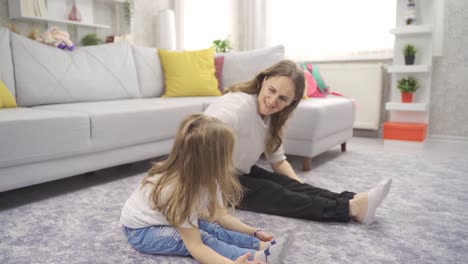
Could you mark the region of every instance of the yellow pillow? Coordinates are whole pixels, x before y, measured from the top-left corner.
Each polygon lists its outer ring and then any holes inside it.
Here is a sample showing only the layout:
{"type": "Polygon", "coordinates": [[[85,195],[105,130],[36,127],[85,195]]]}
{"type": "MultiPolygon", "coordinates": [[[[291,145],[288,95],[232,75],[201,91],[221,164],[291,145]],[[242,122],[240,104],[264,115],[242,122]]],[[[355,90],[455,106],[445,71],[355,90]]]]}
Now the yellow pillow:
{"type": "Polygon", "coordinates": [[[0,109],[3,108],[13,108],[17,107],[15,99],[5,85],[1,79],[0,81],[0,109]]]}
{"type": "Polygon", "coordinates": [[[214,47],[208,49],[193,51],[170,51],[158,49],[158,54],[164,71],[165,83],[165,92],[162,97],[202,96],[220,96],[221,93],[218,89],[218,82],[215,76],[214,55],[214,47]]]}

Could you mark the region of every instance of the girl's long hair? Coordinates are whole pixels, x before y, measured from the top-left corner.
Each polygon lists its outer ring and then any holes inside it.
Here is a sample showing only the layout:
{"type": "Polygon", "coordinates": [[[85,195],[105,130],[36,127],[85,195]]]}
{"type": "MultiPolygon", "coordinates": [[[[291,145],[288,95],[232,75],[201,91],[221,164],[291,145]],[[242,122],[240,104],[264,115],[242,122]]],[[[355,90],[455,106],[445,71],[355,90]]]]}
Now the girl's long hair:
{"type": "MultiPolygon", "coordinates": [[[[179,126],[172,149],[166,160],[154,164],[145,178],[142,185],[149,184],[153,185],[151,196],[154,208],[163,213],[172,227],[179,227],[187,219],[191,221],[196,219],[189,219],[190,213],[194,209],[201,213],[200,203],[208,196],[208,211],[210,219],[214,220],[225,207],[235,208],[241,197],[241,186],[235,173],[232,161],[234,144],[234,133],[221,120],[201,114],[193,114],[185,118],[179,126]],[[173,186],[173,191],[165,202],[161,201],[160,192],[169,185],[173,186]],[[223,207],[219,205],[217,195],[218,188],[222,199],[223,207]],[[161,175],[158,181],[151,180],[152,175],[161,175]]],[[[190,221],[191,226],[195,224],[190,221]]]]}
{"type": "Polygon", "coordinates": [[[270,135],[266,143],[266,153],[272,153],[277,150],[282,143],[283,129],[285,123],[291,115],[293,111],[297,106],[303,96],[305,87],[305,83],[303,70],[296,65],[292,60],[283,60],[256,75],[252,80],[234,85],[226,89],[226,92],[243,92],[249,94],[255,94],[258,96],[264,80],[271,77],[282,76],[289,77],[293,82],[295,86],[295,97],[292,103],[279,112],[271,115],[270,120],[270,135]]]}

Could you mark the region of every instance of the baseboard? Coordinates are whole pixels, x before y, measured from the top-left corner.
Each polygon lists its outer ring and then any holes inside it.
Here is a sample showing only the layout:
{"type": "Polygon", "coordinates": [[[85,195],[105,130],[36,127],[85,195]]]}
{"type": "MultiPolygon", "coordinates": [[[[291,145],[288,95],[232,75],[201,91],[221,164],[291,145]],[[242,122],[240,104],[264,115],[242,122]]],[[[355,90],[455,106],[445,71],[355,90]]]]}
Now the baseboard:
{"type": "Polygon", "coordinates": [[[355,127],[353,130],[353,136],[359,137],[376,138],[381,138],[381,134],[379,130],[358,129],[357,129],[355,127]]]}
{"type": "Polygon", "coordinates": [[[384,149],[389,150],[402,150],[406,151],[419,153],[420,152],[439,153],[454,154],[465,156],[465,154],[468,158],[468,138],[466,137],[449,136],[435,135],[431,135],[423,142],[404,141],[394,140],[384,140],[384,149]]]}
{"type": "Polygon", "coordinates": [[[428,140],[430,142],[451,143],[460,144],[468,144],[468,137],[453,136],[435,135],[429,135],[428,140]]]}
{"type": "Polygon", "coordinates": [[[449,152],[454,152],[466,154],[468,157],[468,137],[451,136],[437,135],[429,135],[428,139],[427,140],[427,147],[435,149],[442,150],[449,152]]]}

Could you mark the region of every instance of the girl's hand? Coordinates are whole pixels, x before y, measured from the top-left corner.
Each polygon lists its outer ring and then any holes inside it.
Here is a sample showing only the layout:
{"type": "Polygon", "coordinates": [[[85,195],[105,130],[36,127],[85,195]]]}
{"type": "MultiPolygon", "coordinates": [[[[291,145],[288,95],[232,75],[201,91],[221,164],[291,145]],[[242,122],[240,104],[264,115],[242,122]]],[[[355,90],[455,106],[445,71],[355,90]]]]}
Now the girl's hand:
{"type": "Polygon", "coordinates": [[[249,252],[245,254],[244,254],[234,261],[234,263],[239,264],[249,263],[250,264],[266,264],[265,262],[259,261],[253,260],[255,261],[249,261],[248,258],[249,258],[251,254],[249,252]]]}
{"type": "Polygon", "coordinates": [[[273,236],[261,230],[256,232],[256,238],[257,238],[262,241],[265,242],[271,241],[273,238],[273,236]]]}

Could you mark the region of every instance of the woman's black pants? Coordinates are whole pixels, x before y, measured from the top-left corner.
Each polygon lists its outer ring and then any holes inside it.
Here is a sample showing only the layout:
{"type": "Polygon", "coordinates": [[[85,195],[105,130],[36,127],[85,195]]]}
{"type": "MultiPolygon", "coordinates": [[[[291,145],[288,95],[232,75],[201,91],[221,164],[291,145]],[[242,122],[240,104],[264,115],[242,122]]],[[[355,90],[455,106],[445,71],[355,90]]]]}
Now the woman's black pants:
{"type": "Polygon", "coordinates": [[[355,193],[345,191],[339,194],[304,183],[301,183],[285,175],[280,174],[268,171],[257,166],[253,166],[249,174],[244,174],[239,177],[240,182],[244,189],[243,198],[239,206],[240,209],[263,213],[310,220],[346,222],[350,221],[349,210],[349,200],[353,198],[355,193]]]}

